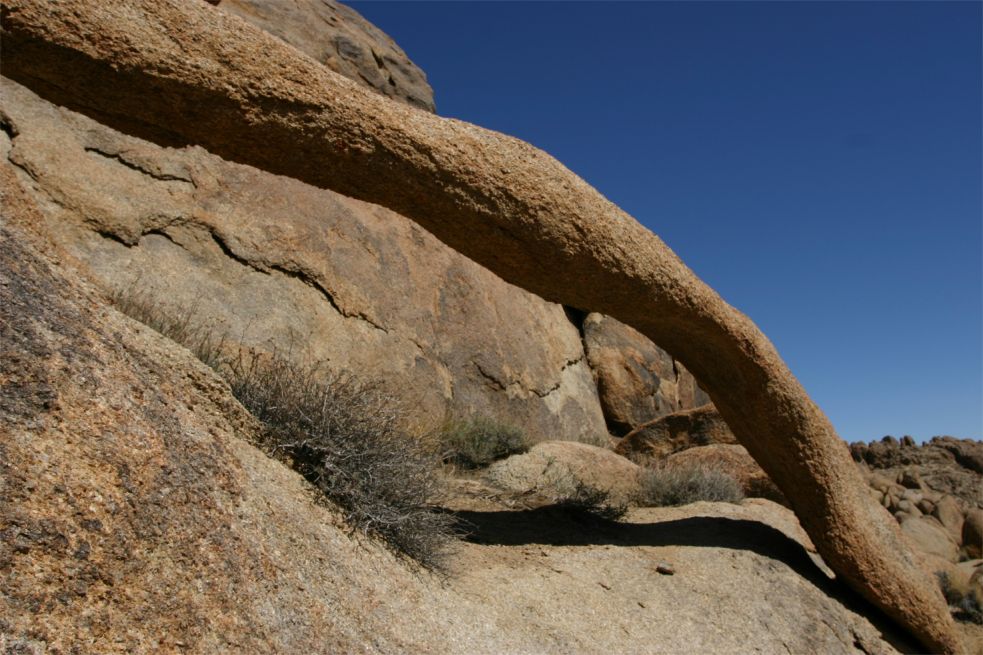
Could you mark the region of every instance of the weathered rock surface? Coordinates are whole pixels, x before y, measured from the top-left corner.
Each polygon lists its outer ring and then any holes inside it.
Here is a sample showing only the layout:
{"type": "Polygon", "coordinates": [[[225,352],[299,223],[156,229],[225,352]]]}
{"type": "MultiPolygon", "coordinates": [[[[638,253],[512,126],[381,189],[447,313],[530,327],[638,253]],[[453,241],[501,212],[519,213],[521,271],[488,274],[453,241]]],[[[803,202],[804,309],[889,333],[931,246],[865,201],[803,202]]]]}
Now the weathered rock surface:
{"type": "Polygon", "coordinates": [[[4,0],[2,71],[48,96],[163,143],[197,143],[220,155],[384,205],[419,222],[447,244],[475,259],[506,279],[548,299],[614,316],[657,342],[696,375],[735,434],[786,495],[826,562],[844,579],[933,650],[956,652],[959,643],[941,594],[903,542],[898,526],[872,502],[845,446],[757,327],[708,288],[654,235],[549,156],[520,141],[454,120],[443,119],[376,96],[256,29],[204,3],[139,0],[110,5],[71,0],[53,5],[35,0],[4,0]]]}
{"type": "Polygon", "coordinates": [[[584,319],[582,328],[585,351],[596,380],[603,411],[611,432],[620,437],[638,426],[671,413],[700,406],[709,402],[709,397],[701,390],[691,374],[678,362],[639,332],[612,318],[593,312],[584,319]]]}
{"type": "Polygon", "coordinates": [[[896,479],[906,476],[911,480],[919,479],[924,487],[938,493],[951,495],[958,498],[964,509],[975,507],[983,509],[983,442],[946,436],[935,437],[924,444],[917,444],[912,440],[898,440],[889,436],[879,441],[869,443],[857,442],[850,445],[851,452],[855,460],[864,464],[872,471],[887,478],[896,479]]]}
{"type": "Polygon", "coordinates": [[[641,425],[626,435],[616,446],[616,451],[634,461],[642,463],[664,459],[670,455],[690,448],[715,444],[736,444],[737,440],[717,410],[710,404],[698,408],[680,411],[641,425]]]}
{"type": "Polygon", "coordinates": [[[609,450],[580,443],[556,441],[548,441],[537,444],[526,453],[514,455],[491,465],[484,474],[484,478],[495,486],[515,493],[526,494],[533,493],[549,498],[567,497],[575,492],[579,484],[608,493],[611,501],[615,503],[628,503],[637,494],[639,467],[635,464],[609,450]]]}
{"type": "Polygon", "coordinates": [[[423,71],[418,68],[392,39],[350,7],[331,0],[293,0],[289,2],[262,0],[220,0],[215,2],[220,8],[240,17],[277,37],[336,72],[365,85],[381,94],[431,112],[435,111],[433,92],[423,71]]]}
{"type": "Polygon", "coordinates": [[[447,652],[644,653],[780,651],[893,653],[912,646],[860,614],[848,595],[817,571],[788,527],[795,517],[734,506],[694,505],[679,509],[639,511],[626,526],[585,531],[582,524],[544,512],[465,511],[477,534],[460,548],[449,577],[423,575],[365,539],[354,541],[331,507],[315,502],[303,479],[245,442],[254,426],[222,381],[185,350],[107,307],[70,264],[73,258],[30,234],[43,220],[6,165],[0,164],[0,375],[1,466],[0,471],[0,641],[9,652],[368,653],[447,652]],[[667,578],[655,572],[659,562],[670,562],[677,573],[667,578]]]}
{"type": "Polygon", "coordinates": [[[138,294],[177,316],[193,310],[194,319],[246,347],[281,352],[324,363],[327,369],[390,382],[423,423],[447,415],[488,415],[524,427],[531,439],[558,438],[602,443],[606,429],[578,331],[560,307],[512,286],[440,243],[418,226],[393,212],[213,156],[199,148],[166,149],[122,134],[41,99],[15,82],[0,80],[0,109],[16,135],[7,155],[42,206],[49,231],[108,288],[138,294]]]}
{"type": "Polygon", "coordinates": [[[746,497],[765,498],[784,505],[788,503],[784,496],[760,467],[741,445],[714,444],[689,448],[671,455],[665,460],[667,466],[688,467],[698,468],[702,467],[726,473],[734,478],[739,482],[746,497]]]}
{"type": "Polygon", "coordinates": [[[916,516],[907,516],[901,522],[902,532],[913,541],[915,546],[919,551],[930,554],[954,563],[958,560],[959,550],[958,545],[939,522],[932,517],[916,516]]]}
{"type": "Polygon", "coordinates": [[[966,514],[962,529],[963,545],[969,557],[973,559],[983,558],[983,510],[977,509],[972,509],[966,514]]]}

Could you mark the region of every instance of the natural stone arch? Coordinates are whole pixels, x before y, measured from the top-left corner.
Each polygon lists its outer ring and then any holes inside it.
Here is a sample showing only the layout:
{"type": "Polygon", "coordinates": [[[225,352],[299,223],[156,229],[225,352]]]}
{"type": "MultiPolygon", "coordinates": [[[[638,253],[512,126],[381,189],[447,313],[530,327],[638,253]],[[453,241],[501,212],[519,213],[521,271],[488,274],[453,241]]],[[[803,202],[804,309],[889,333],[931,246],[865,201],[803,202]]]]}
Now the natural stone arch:
{"type": "Polygon", "coordinates": [[[733,432],[783,492],[832,570],[935,651],[958,652],[958,644],[944,600],[902,540],[893,520],[870,500],[845,445],[757,327],[696,277],[661,240],[548,155],[519,140],[455,120],[437,117],[376,96],[241,20],[202,3],[185,0],[132,0],[125,2],[3,0],[2,71],[53,100],[74,107],[106,123],[165,144],[199,144],[220,155],[388,207],[420,223],[440,239],[515,284],[551,300],[581,309],[606,313],[638,329],[678,359],[700,380],[733,432]]]}

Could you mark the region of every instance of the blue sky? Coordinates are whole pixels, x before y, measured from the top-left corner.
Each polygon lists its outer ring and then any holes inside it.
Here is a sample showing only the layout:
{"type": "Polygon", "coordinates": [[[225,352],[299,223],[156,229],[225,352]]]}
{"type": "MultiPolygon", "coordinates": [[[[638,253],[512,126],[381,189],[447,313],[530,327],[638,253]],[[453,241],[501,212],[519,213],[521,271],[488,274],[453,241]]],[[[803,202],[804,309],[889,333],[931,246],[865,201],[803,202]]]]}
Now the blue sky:
{"type": "Polygon", "coordinates": [[[426,73],[434,89],[438,112],[523,138],[555,156],[665,240],[695,272],[761,327],[846,440],[909,434],[923,440],[939,433],[980,438],[983,431],[983,228],[981,150],[981,2],[351,2],[352,6],[393,37],[426,73]]]}

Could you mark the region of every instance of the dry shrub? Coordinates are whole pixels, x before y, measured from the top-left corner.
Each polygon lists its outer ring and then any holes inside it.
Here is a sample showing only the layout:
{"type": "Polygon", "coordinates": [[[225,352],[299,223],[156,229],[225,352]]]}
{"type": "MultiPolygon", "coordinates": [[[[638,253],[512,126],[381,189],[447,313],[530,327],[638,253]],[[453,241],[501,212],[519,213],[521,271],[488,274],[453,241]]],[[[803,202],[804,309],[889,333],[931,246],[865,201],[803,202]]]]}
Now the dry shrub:
{"type": "Polygon", "coordinates": [[[488,417],[474,417],[469,419],[450,422],[441,429],[438,438],[444,461],[468,469],[480,468],[511,455],[526,452],[529,448],[528,440],[522,430],[516,427],[488,417]]]}
{"type": "Polygon", "coordinates": [[[240,354],[233,359],[223,353],[231,349],[224,339],[218,339],[195,321],[194,308],[177,311],[152,301],[149,295],[130,292],[114,293],[113,301],[117,308],[184,346],[226,378],[236,399],[263,425],[260,446],[273,457],[286,462],[340,508],[348,524],[354,529],[379,538],[396,552],[405,554],[427,568],[438,568],[456,534],[454,517],[435,508],[442,492],[437,453],[401,430],[399,402],[380,388],[348,377],[327,374],[317,365],[299,365],[277,354],[261,356],[236,348],[240,354]]]}
{"type": "Polygon", "coordinates": [[[610,493],[579,480],[572,482],[572,491],[559,497],[555,498],[555,506],[579,514],[608,521],[617,521],[623,518],[627,512],[627,504],[611,502],[610,493]]]}
{"type": "Polygon", "coordinates": [[[744,497],[741,485],[734,477],[723,472],[699,466],[656,466],[643,470],[640,476],[638,505],[651,507],[683,505],[699,501],[705,501],[739,503],[744,497]]]}
{"type": "Polygon", "coordinates": [[[983,625],[983,606],[980,601],[979,593],[967,588],[961,588],[952,581],[947,573],[939,570],[936,575],[940,587],[946,600],[952,611],[954,618],[963,622],[983,625]]]}

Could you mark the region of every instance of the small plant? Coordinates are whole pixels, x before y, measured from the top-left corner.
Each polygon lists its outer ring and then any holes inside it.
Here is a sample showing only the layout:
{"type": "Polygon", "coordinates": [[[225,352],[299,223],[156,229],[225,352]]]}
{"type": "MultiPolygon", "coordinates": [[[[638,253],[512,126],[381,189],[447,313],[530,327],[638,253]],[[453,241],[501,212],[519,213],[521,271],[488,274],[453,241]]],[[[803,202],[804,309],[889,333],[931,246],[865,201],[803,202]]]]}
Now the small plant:
{"type": "Polygon", "coordinates": [[[218,371],[227,361],[224,353],[228,344],[225,336],[216,337],[214,326],[205,325],[197,319],[198,308],[196,303],[186,307],[164,305],[155,300],[153,292],[142,286],[138,278],[128,286],[114,290],[110,295],[110,301],[119,311],[153,329],[166,337],[187,348],[200,360],[210,367],[218,371]]]}
{"type": "Polygon", "coordinates": [[[480,468],[511,455],[527,451],[529,447],[527,438],[519,428],[485,417],[477,417],[462,421],[452,422],[442,429],[438,439],[443,452],[444,461],[468,469],[480,468]]]}
{"type": "Polygon", "coordinates": [[[980,601],[979,594],[967,589],[959,590],[945,571],[937,571],[936,575],[940,587],[946,600],[953,612],[954,618],[964,622],[983,625],[983,606],[980,601]]]}
{"type": "Polygon", "coordinates": [[[382,390],[349,377],[324,375],[316,366],[299,366],[279,357],[251,357],[233,366],[230,381],[234,396],[264,425],[263,448],[274,456],[287,462],[341,509],[350,526],[376,536],[393,548],[429,568],[439,568],[442,557],[455,535],[453,516],[437,511],[434,505],[442,490],[437,472],[438,459],[431,449],[399,429],[399,404],[382,390]]]}
{"type": "Polygon", "coordinates": [[[434,508],[442,492],[435,451],[405,433],[399,426],[400,405],[380,388],[347,377],[327,375],[318,365],[298,365],[279,355],[261,355],[230,347],[224,339],[214,339],[210,330],[196,321],[196,307],[180,310],[154,302],[149,293],[136,291],[134,287],[112,295],[116,308],[184,346],[226,378],[236,399],[263,425],[259,446],[303,475],[326,498],[337,504],[351,528],[378,537],[395,551],[408,556],[427,568],[439,568],[449,545],[456,536],[455,518],[434,508]],[[224,354],[231,350],[239,351],[237,359],[224,354]]]}
{"type": "Polygon", "coordinates": [[[564,509],[571,510],[576,513],[608,521],[617,521],[623,518],[627,512],[627,503],[613,503],[608,492],[588,484],[578,479],[573,485],[572,491],[555,499],[555,506],[564,509]]]}
{"type": "Polygon", "coordinates": [[[744,497],[740,484],[731,475],[704,467],[659,466],[646,469],[640,474],[638,504],[642,506],[677,506],[699,501],[705,501],[739,503],[744,497]]]}

